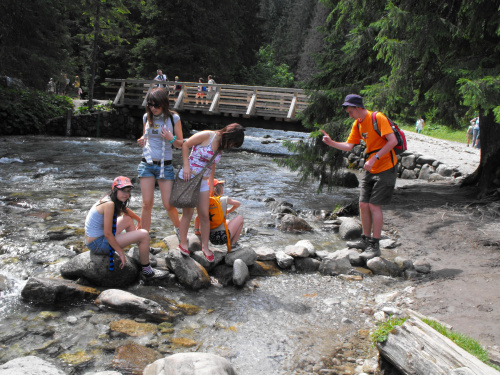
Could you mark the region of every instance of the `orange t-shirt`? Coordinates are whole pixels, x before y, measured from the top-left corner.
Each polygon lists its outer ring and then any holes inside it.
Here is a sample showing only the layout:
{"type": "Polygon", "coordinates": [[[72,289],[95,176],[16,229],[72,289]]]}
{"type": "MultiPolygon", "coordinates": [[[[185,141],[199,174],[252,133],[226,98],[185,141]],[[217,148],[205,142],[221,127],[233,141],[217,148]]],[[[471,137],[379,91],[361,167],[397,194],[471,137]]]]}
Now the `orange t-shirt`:
{"type": "MultiPolygon", "coordinates": [[[[361,139],[366,143],[366,153],[368,154],[375,150],[379,150],[388,142],[385,138],[386,135],[393,133],[393,131],[386,117],[382,113],[378,112],[376,116],[378,128],[381,134],[381,136],[375,131],[372,122],[372,111],[367,111],[367,115],[359,124],[359,129],[357,124],[358,120],[354,121],[347,143],[358,144],[361,139]]],[[[370,171],[370,173],[375,174],[391,169],[395,164],[396,156],[392,150],[380,158],[380,160],[377,160],[370,171]]],[[[370,153],[370,157],[374,157],[374,155],[370,153]]]]}

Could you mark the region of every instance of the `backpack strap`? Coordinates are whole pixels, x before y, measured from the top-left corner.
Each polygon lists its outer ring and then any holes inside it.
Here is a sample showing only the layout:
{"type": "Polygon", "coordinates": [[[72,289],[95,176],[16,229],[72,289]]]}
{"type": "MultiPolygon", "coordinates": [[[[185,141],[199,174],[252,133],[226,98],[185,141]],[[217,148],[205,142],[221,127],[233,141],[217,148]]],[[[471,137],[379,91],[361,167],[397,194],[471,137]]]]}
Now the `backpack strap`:
{"type": "Polygon", "coordinates": [[[227,240],[227,244],[228,252],[231,252],[231,240],[229,231],[227,225],[226,220],[226,216],[224,213],[224,227],[226,232],[227,240]]]}
{"type": "MultiPolygon", "coordinates": [[[[378,126],[376,116],[378,112],[379,111],[375,111],[373,112],[372,113],[372,123],[373,127],[377,134],[381,137],[381,133],[378,126]]],[[[395,166],[393,150],[391,149],[390,151],[392,164],[395,166]]],[[[367,154],[367,155],[371,155],[373,153],[380,151],[380,149],[376,149],[367,154]]],[[[359,129],[359,125],[358,123],[358,127],[359,129]]]]}

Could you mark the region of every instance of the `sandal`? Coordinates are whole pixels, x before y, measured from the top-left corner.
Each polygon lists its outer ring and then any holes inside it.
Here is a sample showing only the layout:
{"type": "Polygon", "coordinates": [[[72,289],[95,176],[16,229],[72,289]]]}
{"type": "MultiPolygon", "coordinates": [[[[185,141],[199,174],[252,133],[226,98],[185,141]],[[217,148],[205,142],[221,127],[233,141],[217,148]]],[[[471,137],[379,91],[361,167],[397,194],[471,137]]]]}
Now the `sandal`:
{"type": "Polygon", "coordinates": [[[190,256],[190,252],[189,250],[184,248],[179,244],[178,246],[178,250],[182,253],[182,255],[190,256]]]}
{"type": "Polygon", "coordinates": [[[197,228],[194,229],[194,234],[199,236],[200,234],[201,236],[201,231],[197,228]]]}
{"type": "MultiPolygon", "coordinates": [[[[211,255],[207,255],[202,249],[202,252],[207,260],[207,261],[211,263],[214,262],[215,258],[214,253],[213,255],[213,251],[211,255]]],[[[210,251],[212,250],[207,250],[210,251]]]]}

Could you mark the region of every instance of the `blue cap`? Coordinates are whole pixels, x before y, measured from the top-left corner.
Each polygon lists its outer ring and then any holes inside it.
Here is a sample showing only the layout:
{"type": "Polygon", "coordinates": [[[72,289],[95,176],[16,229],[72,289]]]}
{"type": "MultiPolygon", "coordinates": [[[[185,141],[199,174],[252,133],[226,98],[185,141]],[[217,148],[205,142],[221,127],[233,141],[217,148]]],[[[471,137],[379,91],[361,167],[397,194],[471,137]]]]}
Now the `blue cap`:
{"type": "Polygon", "coordinates": [[[342,106],[350,106],[364,108],[363,101],[362,97],[358,95],[354,94],[350,94],[345,97],[345,100],[342,106]]]}

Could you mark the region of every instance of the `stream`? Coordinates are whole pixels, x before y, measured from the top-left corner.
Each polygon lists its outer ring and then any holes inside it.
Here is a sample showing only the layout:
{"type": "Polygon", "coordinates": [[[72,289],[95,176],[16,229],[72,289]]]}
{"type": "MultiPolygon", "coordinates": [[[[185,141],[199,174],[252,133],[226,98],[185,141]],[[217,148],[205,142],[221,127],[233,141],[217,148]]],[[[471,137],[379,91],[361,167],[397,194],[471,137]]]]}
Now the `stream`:
{"type": "MultiPolygon", "coordinates": [[[[375,296],[404,287],[404,283],[385,277],[365,277],[361,282],[323,275],[285,272],[277,276],[254,278],[255,288],[213,287],[198,291],[190,291],[179,285],[156,287],[139,284],[129,288],[129,292],[160,302],[167,299],[201,308],[197,314],[184,316],[174,322],[171,337],[186,338],[197,344],[190,347],[169,346],[168,339],[154,336],[132,337],[110,331],[109,323],[121,319],[133,319],[133,316],[105,311],[90,303],[58,307],[34,306],[23,301],[19,295],[29,277],[59,277],[59,267],[83,249],[83,226],[88,209],[109,190],[115,176],[124,175],[132,178],[135,187],[129,208],[140,215],[141,195],[136,170],[142,150],[131,140],[36,136],[18,136],[1,138],[0,167],[0,364],[20,356],[35,355],[54,362],[68,374],[84,374],[88,372],[109,370],[116,348],[130,341],[159,350],[163,355],[191,351],[213,353],[227,358],[241,375],[318,373],[337,346],[346,342],[361,329],[370,329],[374,326],[362,309],[375,305],[375,296]]],[[[317,184],[300,184],[297,174],[277,165],[272,159],[288,152],[281,145],[282,138],[296,141],[308,137],[307,133],[248,128],[242,149],[224,155],[216,170],[216,178],[226,180],[224,193],[242,202],[236,213],[243,215],[245,222],[240,245],[253,247],[266,246],[279,250],[300,240],[310,240],[317,250],[335,251],[346,247],[334,232],[322,230],[323,216],[337,205],[357,197],[359,189],[342,189],[316,194],[317,184]],[[313,232],[301,234],[284,233],[276,229],[276,221],[262,200],[269,197],[288,201],[315,228],[313,232]]],[[[173,227],[161,203],[157,188],[152,216],[151,238],[153,243],[173,234],[173,227]]],[[[180,149],[174,152],[174,166],[179,167],[181,160],[180,149]]]]}

